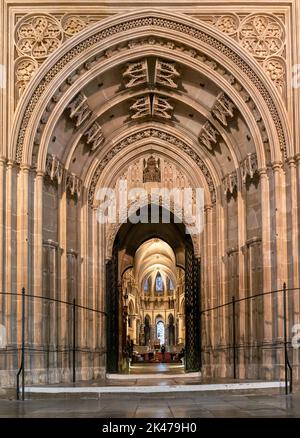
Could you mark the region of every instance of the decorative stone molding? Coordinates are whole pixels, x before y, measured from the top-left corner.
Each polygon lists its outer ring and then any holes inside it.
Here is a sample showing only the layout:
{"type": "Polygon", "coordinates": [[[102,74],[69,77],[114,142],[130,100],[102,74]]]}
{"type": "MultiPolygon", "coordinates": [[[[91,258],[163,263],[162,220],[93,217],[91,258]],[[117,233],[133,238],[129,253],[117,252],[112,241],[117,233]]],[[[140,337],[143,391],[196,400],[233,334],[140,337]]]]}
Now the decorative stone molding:
{"type": "Polygon", "coordinates": [[[243,20],[239,29],[238,35],[241,46],[251,53],[256,59],[265,59],[269,56],[272,56],[277,54],[281,54],[284,48],[285,36],[283,23],[273,15],[269,14],[252,14],[243,20]]]}
{"type": "Polygon", "coordinates": [[[246,243],[247,248],[248,248],[253,245],[258,244],[256,245],[260,245],[262,241],[261,237],[257,236],[256,236],[254,237],[253,237],[247,240],[246,243]]]}
{"type": "Polygon", "coordinates": [[[226,93],[221,92],[217,97],[215,102],[211,110],[212,115],[216,118],[221,122],[223,126],[227,126],[227,119],[230,119],[234,116],[233,111],[235,107],[233,103],[231,101],[225,94],[226,93]]]}
{"type": "Polygon", "coordinates": [[[263,64],[264,69],[266,73],[283,96],[284,96],[286,84],[286,64],[285,60],[281,57],[277,56],[273,56],[266,59],[263,64]]]}
{"type": "Polygon", "coordinates": [[[224,177],[223,180],[224,194],[226,197],[229,193],[229,195],[233,195],[238,186],[238,182],[237,173],[235,170],[224,177]]]}
{"type": "MultiPolygon", "coordinates": [[[[205,13],[198,16],[201,21],[208,23],[227,35],[233,38],[245,49],[261,63],[263,68],[281,93],[285,94],[286,83],[285,78],[279,79],[270,73],[270,64],[265,65],[264,61],[271,56],[277,55],[284,56],[285,36],[284,24],[281,19],[274,14],[247,14],[227,13],[223,15],[213,15],[205,13]]],[[[61,18],[60,14],[28,14],[21,18],[17,23],[15,30],[15,42],[16,50],[19,55],[25,54],[31,57],[33,61],[37,59],[40,64],[67,39],[94,23],[101,20],[103,16],[96,14],[65,14],[61,18]]],[[[164,85],[176,88],[174,78],[164,80],[164,85]]],[[[282,66],[286,70],[284,57],[280,66],[276,65],[277,75],[282,66]]],[[[16,91],[16,98],[20,98],[20,92],[16,91]]],[[[16,78],[18,72],[15,70],[16,78]]]]}
{"type": "Polygon", "coordinates": [[[38,69],[38,63],[33,59],[27,56],[20,56],[15,62],[15,92],[16,100],[19,99],[26,88],[27,85],[38,69]]]}
{"type": "MultiPolygon", "coordinates": [[[[165,29],[170,29],[195,38],[211,46],[221,54],[226,57],[242,71],[244,76],[253,83],[264,100],[276,127],[277,134],[281,149],[286,154],[286,142],[285,135],[276,105],[258,74],[233,50],[205,32],[196,28],[191,25],[178,22],[174,19],[166,19],[154,15],[146,16],[142,18],[135,18],[129,19],[125,22],[110,26],[105,29],[100,31],[74,47],[70,52],[62,56],[50,70],[36,88],[28,104],[25,109],[22,121],[20,125],[17,143],[17,150],[16,157],[17,161],[21,161],[25,132],[34,109],[45,89],[56,75],[60,73],[65,66],[72,62],[74,58],[90,47],[115,34],[120,33],[129,29],[135,29],[153,26],[154,28],[161,27],[165,29]]],[[[189,48],[187,52],[193,57],[197,57],[197,50],[189,48]]],[[[169,42],[169,48],[177,50],[177,45],[173,42],[169,42]]],[[[216,69],[217,64],[214,60],[210,67],[216,69]]],[[[208,66],[209,61],[206,56],[208,66]]],[[[135,44],[133,41],[131,46],[135,44]]]]}
{"type": "Polygon", "coordinates": [[[68,173],[66,176],[66,191],[73,197],[81,198],[80,197],[82,186],[82,182],[76,175],[72,173],[68,173]]]}
{"type": "Polygon", "coordinates": [[[93,151],[93,152],[99,148],[103,143],[105,139],[104,138],[101,126],[97,123],[99,122],[95,122],[85,131],[84,135],[86,138],[86,142],[89,146],[91,151],[93,151]]]}
{"type": "Polygon", "coordinates": [[[122,74],[122,75],[125,80],[125,87],[128,88],[134,87],[138,85],[145,84],[149,83],[149,76],[147,59],[144,59],[137,62],[127,64],[126,69],[122,74]]]}
{"type": "Polygon", "coordinates": [[[204,162],[194,150],[187,144],[173,135],[160,130],[151,128],[143,131],[132,134],[118,143],[104,156],[96,169],[91,181],[88,194],[88,201],[91,207],[93,206],[96,187],[101,174],[111,159],[129,145],[141,140],[145,139],[158,138],[171,144],[176,146],[190,157],[191,157],[197,166],[199,167],[205,178],[208,186],[211,198],[211,203],[215,205],[216,199],[216,192],[213,180],[209,170],[204,162]]]}
{"type": "Polygon", "coordinates": [[[248,176],[251,180],[254,176],[258,171],[258,166],[257,157],[256,153],[249,153],[245,159],[241,161],[240,166],[242,176],[242,180],[245,185],[248,176]]]}
{"type": "Polygon", "coordinates": [[[76,96],[67,107],[70,111],[70,117],[73,121],[74,118],[76,128],[77,128],[82,125],[84,121],[88,119],[91,116],[92,112],[88,105],[87,101],[87,97],[81,92],[76,95],[76,96]]]}
{"type": "Polygon", "coordinates": [[[64,172],[64,168],[63,165],[58,158],[54,155],[47,154],[47,158],[46,163],[45,176],[49,177],[51,181],[55,181],[56,180],[58,184],[61,184],[64,172]]]}
{"type": "Polygon", "coordinates": [[[174,89],[178,88],[178,79],[180,76],[180,74],[176,67],[175,63],[170,62],[160,59],[157,58],[156,61],[155,65],[154,78],[154,84],[169,87],[174,89]]]}
{"type": "Polygon", "coordinates": [[[213,150],[214,146],[217,142],[217,138],[219,134],[219,132],[213,127],[209,121],[206,121],[202,127],[200,133],[199,138],[199,142],[205,146],[209,151],[213,150]]]}
{"type": "Polygon", "coordinates": [[[56,249],[60,248],[59,247],[59,243],[51,239],[46,239],[48,240],[43,240],[43,245],[46,246],[56,249]]]}
{"type": "Polygon", "coordinates": [[[61,45],[63,38],[63,33],[59,22],[53,15],[43,14],[34,15],[33,13],[25,16],[17,23],[15,30],[15,41],[16,49],[19,55],[26,55],[31,57],[37,61],[44,60],[51,54],[61,45]]]}
{"type": "Polygon", "coordinates": [[[150,93],[145,96],[139,96],[135,101],[130,107],[130,110],[134,113],[130,116],[133,120],[138,119],[145,117],[157,117],[165,119],[171,119],[172,115],[171,114],[174,108],[169,102],[168,98],[155,94],[150,93]]]}

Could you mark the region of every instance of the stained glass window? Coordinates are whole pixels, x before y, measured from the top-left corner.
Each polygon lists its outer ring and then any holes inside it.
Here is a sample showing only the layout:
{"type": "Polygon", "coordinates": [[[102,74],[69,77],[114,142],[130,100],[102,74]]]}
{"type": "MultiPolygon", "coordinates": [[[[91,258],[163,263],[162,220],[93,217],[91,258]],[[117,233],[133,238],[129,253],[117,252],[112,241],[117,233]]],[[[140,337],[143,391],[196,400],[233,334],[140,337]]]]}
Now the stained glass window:
{"type": "Polygon", "coordinates": [[[156,292],[163,292],[163,284],[162,277],[160,273],[158,273],[156,277],[155,284],[155,288],[156,292]]]}

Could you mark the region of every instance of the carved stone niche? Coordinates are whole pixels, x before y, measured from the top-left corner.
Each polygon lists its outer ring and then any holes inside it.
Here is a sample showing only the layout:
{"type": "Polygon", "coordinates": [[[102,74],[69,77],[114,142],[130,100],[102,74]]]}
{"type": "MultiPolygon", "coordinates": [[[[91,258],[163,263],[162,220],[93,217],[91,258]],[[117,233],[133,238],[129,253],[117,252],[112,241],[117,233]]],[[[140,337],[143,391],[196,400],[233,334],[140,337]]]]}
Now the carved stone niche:
{"type": "Polygon", "coordinates": [[[227,196],[233,196],[237,190],[238,184],[237,172],[235,171],[234,171],[225,176],[223,180],[224,195],[227,196]]]}
{"type": "Polygon", "coordinates": [[[161,182],[161,177],[160,160],[158,157],[157,161],[152,155],[146,160],[144,159],[143,179],[143,183],[152,182],[161,182]]]}
{"type": "Polygon", "coordinates": [[[212,115],[217,119],[220,121],[223,126],[227,126],[228,123],[227,120],[233,118],[234,114],[234,111],[233,113],[235,107],[231,100],[226,96],[224,92],[221,92],[217,97],[215,102],[211,110],[212,115]]]}

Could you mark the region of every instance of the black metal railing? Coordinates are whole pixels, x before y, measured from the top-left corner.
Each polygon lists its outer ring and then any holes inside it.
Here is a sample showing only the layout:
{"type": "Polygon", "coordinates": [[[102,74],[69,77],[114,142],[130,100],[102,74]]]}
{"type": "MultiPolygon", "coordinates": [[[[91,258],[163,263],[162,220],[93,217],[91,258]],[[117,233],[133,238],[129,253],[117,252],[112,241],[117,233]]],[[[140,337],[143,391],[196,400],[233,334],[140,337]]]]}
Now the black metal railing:
{"type": "MultiPolygon", "coordinates": [[[[82,318],[77,316],[79,311],[87,312],[86,319],[92,324],[99,316],[104,317],[108,314],[104,311],[77,303],[75,297],[71,302],[59,299],[26,293],[24,287],[21,293],[8,292],[0,292],[0,295],[12,296],[15,300],[13,305],[15,314],[20,307],[21,300],[21,315],[15,317],[17,322],[14,326],[13,330],[15,334],[14,341],[7,348],[0,350],[0,354],[16,354],[16,359],[19,364],[16,376],[16,396],[17,400],[25,400],[25,379],[26,371],[30,371],[30,360],[29,355],[46,353],[47,354],[58,354],[67,355],[72,381],[76,382],[76,355],[102,355],[106,351],[86,346],[81,346],[79,340],[77,343],[77,324],[82,323],[82,318]],[[34,306],[40,300],[48,309],[43,308],[41,311],[41,326],[49,325],[48,330],[48,339],[39,345],[35,345],[29,338],[30,316],[32,316],[34,306]],[[51,317],[51,312],[56,314],[60,313],[64,313],[65,319],[63,323],[68,331],[68,342],[63,343],[57,334],[53,334],[57,328],[48,321],[51,317]],[[61,307],[50,309],[47,305],[53,305],[61,307]],[[26,363],[29,364],[26,370],[26,363]]],[[[31,332],[31,338],[34,336],[31,332]]]]}
{"type": "MultiPolygon", "coordinates": [[[[21,293],[12,293],[0,292],[1,295],[9,295],[17,298],[14,309],[18,311],[17,324],[19,340],[5,349],[6,353],[15,353],[19,364],[16,379],[16,387],[17,399],[24,400],[24,396],[26,364],[26,356],[35,353],[60,354],[65,355],[72,381],[76,382],[76,371],[77,355],[97,355],[106,353],[98,348],[92,348],[87,345],[81,345],[77,338],[80,331],[77,327],[84,320],[89,324],[100,323],[95,318],[107,316],[106,312],[89,306],[85,306],[76,302],[75,298],[71,301],[67,301],[26,293],[24,287],[21,293]],[[39,345],[30,341],[35,334],[29,335],[30,318],[36,311],[36,306],[39,299],[45,307],[41,312],[41,324],[44,326],[48,324],[48,338],[43,340],[39,345]],[[62,342],[55,326],[56,316],[60,312],[65,319],[60,323],[66,326],[68,331],[67,344],[62,342]],[[59,309],[54,308],[50,309],[48,305],[59,305],[59,309]],[[88,312],[84,317],[77,312],[88,312]]],[[[228,345],[204,345],[201,349],[202,354],[224,351],[230,354],[229,359],[232,366],[232,375],[234,379],[238,378],[239,362],[239,353],[242,349],[247,350],[265,348],[274,351],[282,350],[284,361],[284,370],[285,390],[286,394],[291,393],[293,389],[293,366],[290,360],[289,349],[291,345],[288,334],[288,324],[292,325],[294,321],[288,320],[289,294],[297,293],[299,301],[300,288],[287,288],[285,283],[282,289],[259,293],[240,298],[233,296],[229,302],[201,310],[200,314],[202,329],[205,323],[204,315],[211,316],[212,320],[218,320],[226,315],[227,320],[228,345]],[[241,317],[240,303],[251,303],[248,317],[252,318],[251,312],[252,306],[256,306],[256,311],[261,311],[262,303],[254,302],[264,298],[269,295],[275,295],[277,305],[282,305],[283,314],[273,319],[272,331],[274,332],[276,326],[282,322],[281,332],[283,332],[283,340],[273,339],[267,342],[258,336],[254,343],[241,341],[237,324],[241,317]],[[215,313],[223,310],[223,316],[215,313]]],[[[30,371],[30,362],[28,357],[28,371],[30,371]]],[[[102,324],[102,330],[105,330],[105,324],[102,324]]],[[[103,332],[97,334],[103,338],[103,332]]],[[[244,318],[247,316],[244,307],[244,318]]]]}
{"type": "MultiPolygon", "coordinates": [[[[288,293],[296,292],[296,293],[300,294],[300,288],[287,288],[284,282],[283,288],[266,292],[258,293],[241,298],[232,297],[231,301],[202,310],[201,315],[207,314],[208,315],[218,310],[228,308],[228,313],[232,315],[231,319],[229,321],[229,326],[231,329],[231,343],[228,345],[209,347],[202,348],[202,353],[211,351],[209,350],[219,351],[223,350],[232,351],[232,370],[233,378],[237,380],[237,373],[238,363],[237,365],[238,351],[243,348],[249,350],[252,348],[274,348],[283,347],[284,359],[284,369],[285,391],[286,394],[292,393],[293,387],[293,367],[290,360],[288,350],[291,345],[291,341],[288,338],[288,331],[287,327],[288,323],[287,309],[288,305],[288,293]],[[268,295],[278,295],[282,293],[283,300],[283,313],[282,317],[283,323],[283,341],[257,342],[255,344],[247,343],[242,345],[237,343],[237,331],[236,322],[239,315],[236,309],[237,304],[244,302],[251,301],[259,298],[263,298],[268,295]]],[[[281,318],[276,318],[276,325],[279,320],[281,318]]]]}

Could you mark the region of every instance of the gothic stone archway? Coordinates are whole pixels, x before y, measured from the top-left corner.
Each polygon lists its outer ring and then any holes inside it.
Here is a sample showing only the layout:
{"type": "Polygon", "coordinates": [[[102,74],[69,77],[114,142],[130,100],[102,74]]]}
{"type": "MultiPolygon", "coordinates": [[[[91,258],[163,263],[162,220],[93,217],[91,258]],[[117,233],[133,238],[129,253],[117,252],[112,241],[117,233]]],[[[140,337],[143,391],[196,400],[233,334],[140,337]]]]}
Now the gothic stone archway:
{"type": "Polygon", "coordinates": [[[106,298],[107,320],[107,372],[112,373],[116,373],[120,371],[120,360],[122,356],[121,340],[121,325],[120,320],[122,316],[122,298],[120,295],[119,279],[120,274],[119,259],[119,251],[125,248],[132,254],[140,245],[144,241],[154,237],[158,237],[168,242],[174,250],[174,241],[172,242],[174,235],[181,240],[180,244],[184,252],[185,282],[185,322],[186,326],[185,355],[185,372],[192,372],[199,371],[201,367],[200,304],[200,259],[195,256],[193,245],[189,235],[185,234],[185,226],[182,224],[175,223],[173,214],[169,225],[161,222],[157,224],[138,224],[134,225],[127,223],[121,226],[114,242],[111,259],[106,263],[106,298]],[[131,248],[126,248],[127,242],[131,242],[131,248]]]}

